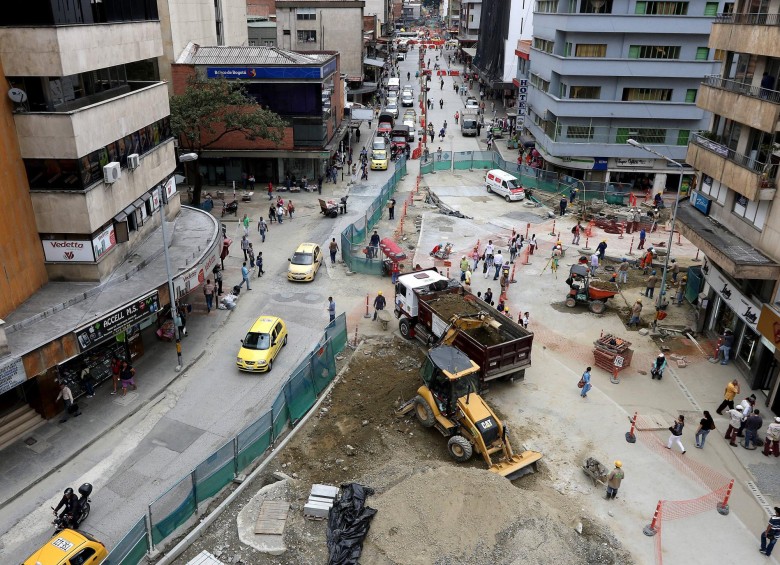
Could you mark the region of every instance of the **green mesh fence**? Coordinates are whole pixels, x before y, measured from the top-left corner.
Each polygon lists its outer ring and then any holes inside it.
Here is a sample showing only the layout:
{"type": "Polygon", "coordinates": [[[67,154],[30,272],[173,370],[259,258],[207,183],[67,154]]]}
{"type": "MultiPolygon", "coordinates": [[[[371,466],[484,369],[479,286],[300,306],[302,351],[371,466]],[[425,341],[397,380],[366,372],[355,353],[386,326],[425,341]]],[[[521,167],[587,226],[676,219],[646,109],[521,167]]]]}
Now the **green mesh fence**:
{"type": "Polygon", "coordinates": [[[294,422],[302,418],[315,402],[317,398],[317,392],[312,381],[310,371],[310,365],[301,367],[294,373],[284,387],[288,411],[290,420],[294,422]]]}
{"type": "Polygon", "coordinates": [[[235,454],[235,442],[232,440],[224,445],[208,458],[196,467],[194,472],[196,485],[196,501],[198,504],[207,500],[221,491],[223,487],[232,482],[235,476],[235,464],[234,460],[235,454]]]}
{"type": "Polygon", "coordinates": [[[101,565],[134,565],[140,562],[149,550],[148,538],[146,528],[146,517],[139,519],[133,527],[111,550],[109,554],[101,565]]]}
{"type": "MultiPolygon", "coordinates": [[[[272,429],[269,427],[265,432],[246,446],[243,451],[240,451],[237,456],[236,466],[239,471],[243,471],[269,448],[272,442],[272,429]]],[[[270,421],[270,412],[268,415],[270,421]]]]}
{"type": "Polygon", "coordinates": [[[284,392],[282,389],[278,394],[273,404],[272,412],[273,420],[272,428],[273,432],[273,437],[275,438],[279,437],[287,425],[289,418],[289,413],[284,392]]]}
{"type": "Polygon", "coordinates": [[[150,517],[152,525],[152,540],[154,544],[158,544],[170,535],[196,513],[195,493],[192,487],[192,475],[187,475],[156,500],[150,506],[150,517]]]}

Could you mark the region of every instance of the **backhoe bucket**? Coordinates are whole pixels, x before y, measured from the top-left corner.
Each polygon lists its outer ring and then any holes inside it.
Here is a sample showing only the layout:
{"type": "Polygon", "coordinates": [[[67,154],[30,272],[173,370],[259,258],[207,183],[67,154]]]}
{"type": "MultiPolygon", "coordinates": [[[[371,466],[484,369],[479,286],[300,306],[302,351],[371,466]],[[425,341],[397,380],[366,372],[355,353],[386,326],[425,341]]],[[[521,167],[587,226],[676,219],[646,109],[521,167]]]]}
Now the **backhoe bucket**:
{"type": "Polygon", "coordinates": [[[537,463],[542,457],[542,453],[528,450],[518,454],[514,454],[510,460],[494,463],[489,469],[490,471],[498,474],[512,481],[528,474],[534,473],[537,469],[537,463]]]}

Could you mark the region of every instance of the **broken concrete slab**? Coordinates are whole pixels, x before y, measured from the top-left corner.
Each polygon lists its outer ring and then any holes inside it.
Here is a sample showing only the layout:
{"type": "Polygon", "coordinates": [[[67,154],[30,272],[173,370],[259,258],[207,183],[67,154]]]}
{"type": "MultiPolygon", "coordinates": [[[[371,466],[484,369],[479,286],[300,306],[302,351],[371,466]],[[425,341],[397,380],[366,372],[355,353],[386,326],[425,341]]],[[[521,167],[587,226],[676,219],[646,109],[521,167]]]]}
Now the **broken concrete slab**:
{"type": "Polygon", "coordinates": [[[244,507],[239,513],[236,520],[239,538],[242,543],[263,553],[274,555],[280,555],[286,552],[283,535],[275,534],[259,534],[255,533],[258,515],[262,506],[265,501],[279,501],[287,505],[288,488],[287,481],[279,481],[261,488],[244,507]]]}

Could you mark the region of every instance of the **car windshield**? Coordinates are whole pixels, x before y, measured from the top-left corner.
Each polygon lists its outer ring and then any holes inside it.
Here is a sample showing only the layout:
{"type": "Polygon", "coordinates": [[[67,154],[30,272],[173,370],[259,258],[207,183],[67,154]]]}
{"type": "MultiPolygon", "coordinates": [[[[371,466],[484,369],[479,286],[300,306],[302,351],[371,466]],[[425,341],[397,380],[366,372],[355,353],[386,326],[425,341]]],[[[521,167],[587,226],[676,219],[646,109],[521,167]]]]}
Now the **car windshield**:
{"type": "Polygon", "coordinates": [[[295,252],[290,262],[295,265],[313,265],[313,253],[307,253],[295,252]]]}
{"type": "Polygon", "coordinates": [[[243,341],[243,348],[251,350],[266,350],[270,348],[271,339],[269,333],[259,333],[249,332],[243,341]]]}
{"type": "Polygon", "coordinates": [[[513,189],[520,188],[520,186],[519,182],[515,179],[509,179],[506,181],[508,188],[513,189]]]}
{"type": "Polygon", "coordinates": [[[374,151],[372,155],[372,159],[375,160],[382,160],[386,159],[386,153],[383,151],[374,151]]]}
{"type": "Polygon", "coordinates": [[[380,122],[379,127],[382,128],[388,128],[388,129],[392,128],[392,124],[389,122],[380,122]]]}
{"type": "Polygon", "coordinates": [[[473,119],[463,120],[463,127],[468,128],[476,128],[476,120],[473,119]]]}
{"type": "Polygon", "coordinates": [[[373,148],[376,149],[384,149],[386,145],[384,139],[380,138],[376,140],[375,140],[373,144],[373,148]]]}
{"type": "Polygon", "coordinates": [[[393,143],[394,142],[404,142],[404,144],[407,140],[407,136],[406,135],[398,134],[394,134],[392,138],[393,143]]]}

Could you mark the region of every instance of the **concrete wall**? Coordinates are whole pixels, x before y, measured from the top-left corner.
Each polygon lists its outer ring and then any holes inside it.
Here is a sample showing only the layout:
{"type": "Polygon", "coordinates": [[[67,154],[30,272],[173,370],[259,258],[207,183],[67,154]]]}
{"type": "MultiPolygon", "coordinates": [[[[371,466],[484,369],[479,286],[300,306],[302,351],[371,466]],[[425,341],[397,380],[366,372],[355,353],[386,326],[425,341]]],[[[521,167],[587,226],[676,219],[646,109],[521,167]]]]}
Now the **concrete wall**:
{"type": "Polygon", "coordinates": [[[130,62],[154,58],[162,54],[164,48],[158,22],[129,22],[127,23],[47,27],[0,28],[0,55],[7,76],[66,76],[130,62]]]}
{"type": "Polygon", "coordinates": [[[16,114],[15,119],[22,156],[26,158],[63,158],[78,159],[170,114],[167,88],[163,82],[67,113],[40,113],[16,114]]]}
{"type": "MultiPolygon", "coordinates": [[[[3,220],[0,224],[0,288],[0,318],[4,317],[22,303],[47,282],[47,278],[42,249],[35,225],[35,217],[29,194],[27,179],[19,150],[14,122],[11,113],[11,102],[6,95],[0,98],[0,188],[0,207],[3,211],[3,220]]],[[[0,64],[0,92],[4,93],[8,91],[9,87],[0,64]]]]}
{"type": "Polygon", "coordinates": [[[703,172],[750,199],[755,200],[758,194],[760,176],[756,173],[737,164],[709,150],[699,146],[692,141],[688,147],[686,162],[698,170],[703,172]]]}
{"type": "Polygon", "coordinates": [[[771,57],[780,57],[780,28],[776,25],[746,25],[724,24],[713,24],[709,40],[709,46],[715,49],[721,49],[731,51],[771,57]]]}
{"type": "Polygon", "coordinates": [[[365,0],[364,15],[368,16],[372,16],[376,15],[380,22],[385,23],[385,17],[386,5],[389,0],[365,0]]]}
{"type": "Polygon", "coordinates": [[[702,84],[699,90],[699,95],[697,99],[697,105],[706,110],[754,128],[771,133],[775,131],[780,115],[780,106],[767,100],[744,95],[734,92],[712,87],[702,84]]]}
{"type": "Polygon", "coordinates": [[[276,10],[275,5],[275,0],[246,0],[247,10],[247,16],[269,16],[275,14],[276,10]]]}
{"type": "Polygon", "coordinates": [[[172,139],[142,156],[139,168],[133,171],[122,169],[122,178],[109,186],[101,182],[86,192],[70,191],[36,191],[31,193],[37,228],[40,233],[55,233],[89,235],[96,231],[135,200],[160,182],[175,169],[175,151],[172,139]]]}

